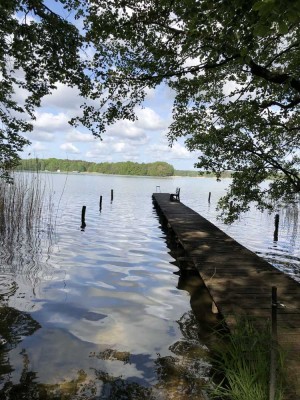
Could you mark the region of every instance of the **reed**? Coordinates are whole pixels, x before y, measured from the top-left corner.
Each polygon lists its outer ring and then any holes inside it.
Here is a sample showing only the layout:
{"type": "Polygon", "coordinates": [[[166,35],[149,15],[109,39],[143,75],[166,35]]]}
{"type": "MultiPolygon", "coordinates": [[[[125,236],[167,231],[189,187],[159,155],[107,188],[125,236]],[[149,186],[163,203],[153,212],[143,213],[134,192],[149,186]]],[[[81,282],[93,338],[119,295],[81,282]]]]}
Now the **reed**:
{"type": "Polygon", "coordinates": [[[12,184],[4,181],[0,181],[0,213],[1,233],[6,237],[11,237],[26,233],[30,235],[33,229],[38,229],[41,223],[45,206],[45,184],[43,184],[38,173],[36,174],[28,174],[16,173],[13,177],[14,180],[12,184]]]}
{"type": "Polygon", "coordinates": [[[52,251],[55,240],[55,225],[53,222],[54,214],[53,191],[48,181],[38,173],[16,173],[12,174],[13,180],[12,184],[0,180],[0,273],[4,277],[6,286],[7,286],[12,278],[13,283],[12,290],[1,292],[0,297],[7,299],[15,294],[15,291],[21,281],[31,285],[34,293],[37,284],[45,276],[52,272],[48,264],[49,255],[52,251]]]}
{"type": "Polygon", "coordinates": [[[49,189],[49,185],[41,177],[39,173],[12,173],[13,183],[10,183],[0,180],[0,240],[1,244],[0,259],[0,266],[2,271],[14,273],[18,271],[26,274],[27,269],[32,275],[39,264],[38,260],[41,258],[41,245],[42,241],[49,249],[52,245],[53,235],[55,231],[53,220],[54,213],[53,192],[49,189]]]}
{"type": "MultiPolygon", "coordinates": [[[[263,327],[259,327],[251,320],[247,318],[237,319],[235,328],[230,332],[222,333],[222,345],[214,348],[213,367],[215,380],[219,382],[214,388],[210,390],[210,398],[215,399],[248,400],[269,400],[270,357],[271,347],[272,343],[271,339],[270,328],[268,324],[263,327]]],[[[275,400],[282,400],[284,391],[284,357],[280,349],[277,353],[278,357],[277,362],[277,374],[275,400]]]]}

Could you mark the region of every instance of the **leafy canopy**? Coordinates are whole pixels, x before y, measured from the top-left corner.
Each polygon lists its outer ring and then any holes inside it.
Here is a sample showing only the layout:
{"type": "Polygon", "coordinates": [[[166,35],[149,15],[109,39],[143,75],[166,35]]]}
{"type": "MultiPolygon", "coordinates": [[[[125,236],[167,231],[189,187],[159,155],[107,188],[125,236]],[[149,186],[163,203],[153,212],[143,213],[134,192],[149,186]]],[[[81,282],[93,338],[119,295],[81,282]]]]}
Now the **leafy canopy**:
{"type": "MultiPolygon", "coordinates": [[[[8,0],[0,2],[0,116],[1,120],[0,133],[0,176],[9,179],[7,171],[16,166],[19,160],[18,152],[22,150],[29,142],[21,135],[33,129],[29,119],[34,119],[34,109],[40,105],[42,97],[50,93],[54,89],[57,82],[62,82],[71,86],[79,86],[81,94],[86,95],[88,91],[89,81],[84,71],[84,66],[80,58],[80,49],[84,49],[84,42],[82,36],[74,25],[58,15],[45,5],[43,1],[35,0],[8,0]]],[[[76,2],[72,2],[74,7],[76,2]]]]}
{"type": "MultiPolygon", "coordinates": [[[[191,150],[198,150],[200,155],[197,164],[200,169],[215,172],[218,178],[223,170],[234,170],[232,185],[227,194],[220,202],[224,218],[229,222],[249,208],[249,202],[254,201],[261,208],[272,208],[276,202],[288,200],[300,191],[299,164],[300,123],[299,119],[300,87],[299,67],[300,63],[300,3],[296,0],[152,0],[145,1],[129,0],[94,0],[87,2],[75,0],[60,0],[60,4],[72,13],[72,24],[49,10],[42,1],[33,0],[10,1],[10,7],[1,6],[6,15],[2,37],[1,64],[4,85],[1,94],[3,109],[7,111],[16,108],[18,104],[9,103],[14,84],[27,89],[31,94],[25,106],[29,112],[39,103],[41,96],[51,91],[58,80],[80,88],[81,94],[91,99],[97,99],[97,108],[91,101],[83,105],[82,114],[71,123],[86,125],[97,137],[105,130],[105,126],[121,118],[135,119],[135,106],[143,102],[147,90],[164,83],[174,91],[173,118],[168,135],[171,144],[179,137],[186,137],[186,145],[191,150]],[[16,19],[16,11],[34,14],[38,22],[26,23],[16,19]],[[14,81],[18,68],[26,72],[23,81],[14,81]],[[7,57],[14,60],[13,72],[9,72],[7,57]],[[74,25],[77,18],[80,22],[80,32],[74,25]],[[84,56],[86,48],[93,55],[89,58],[84,56]]],[[[17,143],[17,130],[9,125],[8,119],[5,126],[13,131],[12,143],[17,143]]]]}

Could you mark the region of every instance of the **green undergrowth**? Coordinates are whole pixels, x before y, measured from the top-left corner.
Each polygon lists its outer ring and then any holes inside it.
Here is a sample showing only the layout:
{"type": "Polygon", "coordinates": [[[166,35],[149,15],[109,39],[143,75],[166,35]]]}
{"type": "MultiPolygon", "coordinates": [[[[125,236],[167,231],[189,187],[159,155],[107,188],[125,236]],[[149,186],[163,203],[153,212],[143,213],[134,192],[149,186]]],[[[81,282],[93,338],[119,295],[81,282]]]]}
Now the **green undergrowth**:
{"type": "MultiPolygon", "coordinates": [[[[270,324],[267,323],[263,326],[258,326],[254,321],[247,318],[238,318],[234,328],[229,332],[218,332],[217,334],[221,336],[221,344],[214,349],[213,365],[215,385],[210,391],[210,399],[249,400],[269,400],[270,363],[272,343],[270,329],[270,324]]],[[[275,400],[283,400],[284,386],[284,356],[282,351],[277,348],[276,351],[277,358],[276,367],[276,383],[275,400]]]]}

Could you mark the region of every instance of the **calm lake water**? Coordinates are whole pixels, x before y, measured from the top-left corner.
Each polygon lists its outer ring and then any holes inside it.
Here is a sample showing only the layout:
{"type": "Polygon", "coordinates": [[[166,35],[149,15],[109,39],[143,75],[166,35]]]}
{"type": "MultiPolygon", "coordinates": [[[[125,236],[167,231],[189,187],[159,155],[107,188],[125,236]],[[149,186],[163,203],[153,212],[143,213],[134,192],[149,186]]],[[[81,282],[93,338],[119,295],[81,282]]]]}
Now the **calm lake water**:
{"type": "Polygon", "coordinates": [[[0,248],[0,291],[1,311],[0,334],[2,341],[0,359],[0,399],[13,399],[202,399],[201,388],[209,378],[209,365],[207,355],[212,338],[208,328],[214,322],[207,303],[206,294],[197,276],[179,277],[175,259],[178,254],[160,225],[151,197],[154,191],[174,192],[177,186],[181,188],[181,201],[215,223],[242,244],[254,251],[300,282],[300,259],[298,205],[280,210],[279,241],[273,241],[274,216],[253,210],[229,228],[216,220],[215,204],[229,183],[226,179],[221,182],[205,178],[150,178],[86,175],[47,174],[43,176],[49,191],[53,193],[54,218],[50,221],[45,218],[43,227],[28,240],[20,240],[9,248],[0,248]],[[87,208],[85,229],[81,230],[81,209],[84,204],[87,208]],[[99,212],[99,195],[103,196],[102,211],[99,212]],[[207,202],[208,192],[212,192],[211,203],[207,202]],[[111,189],[114,189],[114,199],[111,203],[111,189]]]}

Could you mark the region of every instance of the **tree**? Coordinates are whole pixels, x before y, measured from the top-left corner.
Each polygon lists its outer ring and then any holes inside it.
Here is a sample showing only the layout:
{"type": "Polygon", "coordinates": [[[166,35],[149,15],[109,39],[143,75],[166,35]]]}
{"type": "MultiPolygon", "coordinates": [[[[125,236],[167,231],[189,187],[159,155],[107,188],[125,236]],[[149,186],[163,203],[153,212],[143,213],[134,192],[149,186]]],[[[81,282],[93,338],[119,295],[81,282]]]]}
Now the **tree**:
{"type": "MultiPolygon", "coordinates": [[[[84,51],[84,43],[78,30],[73,23],[69,22],[46,6],[43,1],[31,0],[7,0],[1,2],[0,7],[1,18],[0,23],[0,117],[2,123],[0,129],[0,176],[9,179],[8,171],[19,163],[19,152],[30,142],[21,135],[33,129],[29,119],[34,119],[34,109],[40,105],[42,97],[50,93],[54,89],[57,82],[62,82],[68,85],[78,87],[82,95],[86,95],[89,87],[89,80],[84,71],[84,64],[80,58],[80,51],[84,51]],[[26,98],[23,102],[18,100],[16,93],[21,91],[26,98]]],[[[63,0],[62,5],[69,1],[63,0]]],[[[78,2],[74,1],[73,6],[78,2]]]]}
{"type": "Polygon", "coordinates": [[[255,201],[258,207],[271,209],[279,201],[287,201],[300,192],[299,163],[300,123],[299,119],[300,89],[299,67],[300,63],[300,3],[296,0],[152,0],[95,0],[87,2],[76,0],[60,0],[60,4],[82,21],[80,32],[71,24],[49,10],[41,0],[12,1],[6,30],[20,46],[10,46],[9,50],[26,72],[26,88],[33,93],[29,109],[38,104],[42,95],[49,92],[58,80],[79,87],[82,94],[91,99],[99,99],[97,108],[87,102],[82,108],[83,114],[71,122],[75,125],[81,122],[98,137],[104,132],[106,126],[121,118],[135,119],[135,107],[143,102],[147,89],[163,84],[169,85],[174,92],[173,119],[168,135],[171,145],[178,137],[186,137],[186,145],[191,150],[198,150],[200,154],[197,165],[201,170],[212,171],[219,177],[224,170],[234,170],[232,183],[227,194],[220,202],[224,218],[230,223],[240,212],[248,210],[250,201],[255,201]],[[21,7],[24,15],[30,11],[38,17],[38,22],[20,27],[13,15],[21,7]],[[80,51],[88,47],[93,53],[92,59],[80,58],[80,51]],[[17,39],[19,34],[25,40],[25,51],[17,39]],[[42,85],[35,75],[39,78],[46,76],[46,84],[42,85]],[[46,31],[46,40],[42,35],[46,31]]]}
{"type": "Polygon", "coordinates": [[[234,170],[232,183],[227,194],[220,202],[224,217],[229,223],[241,212],[249,209],[249,203],[254,200],[259,208],[272,208],[277,201],[288,200],[300,191],[299,163],[300,125],[299,115],[300,93],[299,65],[300,61],[300,2],[292,0],[236,0],[230,2],[226,0],[173,0],[151,1],[115,0],[105,2],[95,1],[87,18],[88,39],[92,41],[95,48],[94,68],[100,67],[103,61],[112,68],[105,78],[105,84],[111,91],[112,104],[103,116],[110,122],[121,116],[132,117],[132,105],[142,102],[144,90],[148,87],[154,87],[164,82],[174,90],[173,120],[168,135],[171,145],[178,137],[185,136],[188,149],[201,151],[197,166],[201,169],[214,172],[219,178],[223,170],[234,170]]]}

